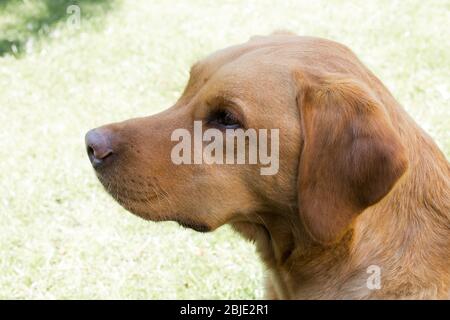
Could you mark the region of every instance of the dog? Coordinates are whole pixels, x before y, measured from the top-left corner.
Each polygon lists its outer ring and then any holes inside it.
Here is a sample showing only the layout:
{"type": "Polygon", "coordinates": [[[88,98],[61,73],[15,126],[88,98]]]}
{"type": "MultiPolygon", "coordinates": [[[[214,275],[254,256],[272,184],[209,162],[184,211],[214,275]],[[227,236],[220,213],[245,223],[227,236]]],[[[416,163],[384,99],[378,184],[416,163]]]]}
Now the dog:
{"type": "Polygon", "coordinates": [[[225,224],[231,225],[239,234],[255,243],[259,256],[267,268],[266,295],[267,299],[448,299],[450,295],[450,164],[433,140],[414,122],[379,79],[344,45],[325,39],[277,33],[267,36],[252,37],[248,42],[217,51],[191,67],[189,81],[178,101],[167,110],[155,115],[107,125],[89,131],[85,137],[88,155],[100,182],[116,201],[132,213],[150,221],[177,221],[180,225],[202,232],[209,232],[225,224]],[[174,144],[171,134],[180,127],[192,133],[195,121],[202,121],[204,129],[213,128],[227,135],[227,129],[279,128],[279,169],[275,175],[261,175],[258,164],[175,164],[170,157],[174,144]]]}

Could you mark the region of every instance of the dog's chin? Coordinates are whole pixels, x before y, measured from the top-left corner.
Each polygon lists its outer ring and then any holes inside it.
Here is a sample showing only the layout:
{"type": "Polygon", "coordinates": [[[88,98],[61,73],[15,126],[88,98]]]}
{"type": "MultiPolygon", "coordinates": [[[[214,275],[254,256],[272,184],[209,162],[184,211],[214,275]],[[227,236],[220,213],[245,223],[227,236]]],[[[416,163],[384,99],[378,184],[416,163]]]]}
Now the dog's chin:
{"type": "Polygon", "coordinates": [[[205,233],[212,231],[212,228],[209,226],[208,225],[195,222],[185,219],[174,219],[176,220],[171,220],[176,222],[180,225],[185,228],[191,229],[198,232],[205,233]]]}
{"type": "Polygon", "coordinates": [[[165,217],[157,213],[148,211],[146,208],[143,208],[138,204],[128,201],[124,201],[124,199],[111,192],[108,192],[112,198],[126,210],[132,214],[138,217],[148,221],[157,222],[172,221],[177,223],[181,226],[185,228],[191,229],[198,232],[204,233],[212,231],[212,227],[206,224],[196,222],[186,218],[178,217],[177,218],[165,217]]]}
{"type": "Polygon", "coordinates": [[[206,224],[196,222],[189,219],[183,218],[178,218],[164,217],[158,214],[152,213],[145,210],[140,210],[132,205],[128,204],[123,204],[119,202],[121,206],[134,215],[139,217],[145,220],[155,222],[163,222],[172,221],[177,223],[184,228],[191,229],[198,232],[205,233],[212,231],[213,229],[212,227],[206,224]]]}
{"type": "Polygon", "coordinates": [[[184,228],[191,229],[198,232],[205,233],[212,231],[213,229],[212,227],[206,224],[197,222],[185,217],[177,217],[175,218],[171,215],[162,215],[155,212],[150,212],[144,209],[140,210],[135,207],[128,205],[121,204],[121,206],[131,213],[145,220],[155,222],[166,222],[170,221],[175,222],[184,228]]]}
{"type": "Polygon", "coordinates": [[[164,215],[157,212],[151,212],[155,209],[150,210],[149,206],[154,198],[157,199],[157,196],[143,198],[135,195],[133,190],[127,189],[111,183],[106,179],[100,175],[98,175],[100,181],[107,192],[112,198],[126,210],[136,216],[148,221],[158,222],[171,221],[177,222],[182,227],[191,229],[198,232],[204,233],[212,231],[214,229],[207,224],[198,222],[178,214],[175,215],[169,214],[164,215]]]}

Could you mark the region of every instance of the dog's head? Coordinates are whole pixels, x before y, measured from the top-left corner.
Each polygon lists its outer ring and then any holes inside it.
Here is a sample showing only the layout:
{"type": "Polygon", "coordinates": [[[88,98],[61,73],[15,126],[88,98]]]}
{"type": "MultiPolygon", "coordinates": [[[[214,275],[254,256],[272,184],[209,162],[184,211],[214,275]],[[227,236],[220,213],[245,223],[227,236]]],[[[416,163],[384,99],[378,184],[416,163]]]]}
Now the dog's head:
{"type": "MultiPolygon", "coordinates": [[[[99,179],[111,195],[128,210],[146,219],[155,221],[172,220],[199,231],[208,231],[230,222],[246,221],[252,215],[264,212],[300,215],[300,220],[314,239],[323,242],[332,242],[339,238],[358,214],[387,195],[407,168],[404,148],[391,122],[390,111],[381,96],[385,90],[349,50],[331,41],[287,35],[252,38],[248,43],[216,52],[192,67],[189,81],[182,95],[175,105],[160,114],[107,125],[90,131],[86,137],[88,154],[99,179]],[[245,163],[227,162],[226,142],[209,153],[212,143],[218,140],[229,141],[230,129],[256,130],[257,163],[249,163],[251,140],[245,139],[245,163]],[[261,168],[268,165],[260,162],[261,148],[268,154],[277,155],[275,171],[270,174],[261,174],[261,168]],[[223,163],[208,161],[208,154],[216,156],[222,151],[224,156],[223,163]],[[260,132],[269,133],[265,140],[261,139],[260,132]]],[[[238,157],[238,146],[233,155],[238,157]]]]}

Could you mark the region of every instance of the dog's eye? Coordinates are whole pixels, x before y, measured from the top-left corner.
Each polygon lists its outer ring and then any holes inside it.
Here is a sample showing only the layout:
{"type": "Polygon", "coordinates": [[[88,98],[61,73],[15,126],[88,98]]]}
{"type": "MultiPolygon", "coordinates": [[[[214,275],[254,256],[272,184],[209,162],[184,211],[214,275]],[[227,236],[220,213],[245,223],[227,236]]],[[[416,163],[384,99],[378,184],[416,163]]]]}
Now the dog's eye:
{"type": "Polygon", "coordinates": [[[233,129],[241,127],[241,124],[239,120],[233,113],[229,111],[224,109],[219,109],[221,110],[214,111],[211,115],[208,121],[211,125],[229,129],[233,129]]]}

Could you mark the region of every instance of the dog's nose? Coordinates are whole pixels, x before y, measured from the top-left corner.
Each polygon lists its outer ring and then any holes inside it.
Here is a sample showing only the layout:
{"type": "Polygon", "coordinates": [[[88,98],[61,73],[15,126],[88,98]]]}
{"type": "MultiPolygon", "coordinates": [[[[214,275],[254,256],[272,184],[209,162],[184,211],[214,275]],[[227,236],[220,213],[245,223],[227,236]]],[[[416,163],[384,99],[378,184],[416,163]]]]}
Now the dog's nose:
{"type": "Polygon", "coordinates": [[[85,140],[88,156],[94,168],[96,169],[106,162],[107,159],[113,154],[113,150],[111,144],[111,133],[101,129],[92,129],[85,135],[85,140]]]}

